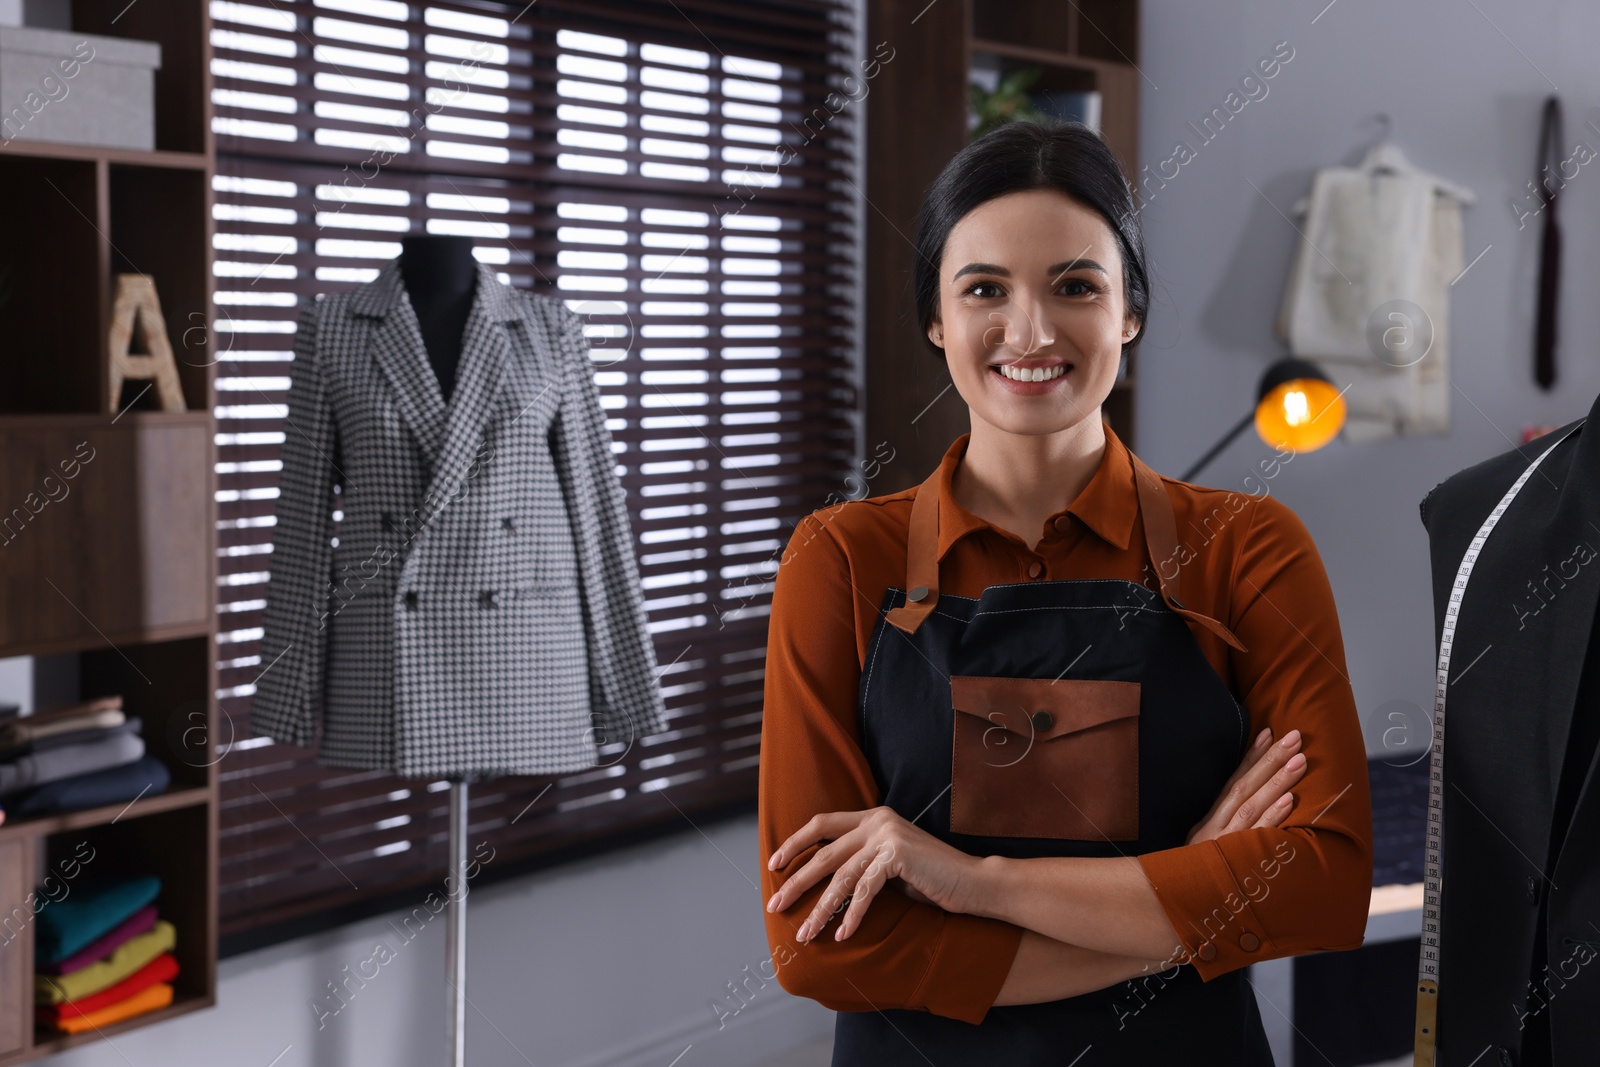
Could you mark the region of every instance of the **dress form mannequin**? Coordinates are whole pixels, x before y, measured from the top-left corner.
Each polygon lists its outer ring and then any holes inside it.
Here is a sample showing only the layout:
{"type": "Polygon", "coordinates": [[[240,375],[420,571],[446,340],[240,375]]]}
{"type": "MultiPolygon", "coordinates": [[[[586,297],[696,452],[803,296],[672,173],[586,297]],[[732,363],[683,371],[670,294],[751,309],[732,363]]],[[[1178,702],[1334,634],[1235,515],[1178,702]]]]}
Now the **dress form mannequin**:
{"type": "Polygon", "coordinates": [[[409,299],[419,322],[424,345],[444,399],[448,403],[452,393],[465,325],[473,302],[477,273],[472,241],[469,237],[436,235],[411,235],[403,238],[399,267],[409,299]]]}
{"type": "MultiPolygon", "coordinates": [[[[449,403],[462,345],[462,336],[475,296],[477,266],[470,237],[413,234],[403,238],[399,270],[419,324],[423,342],[444,400],[449,403]]],[[[469,787],[464,779],[452,776],[449,801],[449,863],[453,886],[447,901],[446,945],[447,985],[447,1043],[449,1062],[455,1067],[464,1065],[466,948],[466,843],[469,787]]]]}

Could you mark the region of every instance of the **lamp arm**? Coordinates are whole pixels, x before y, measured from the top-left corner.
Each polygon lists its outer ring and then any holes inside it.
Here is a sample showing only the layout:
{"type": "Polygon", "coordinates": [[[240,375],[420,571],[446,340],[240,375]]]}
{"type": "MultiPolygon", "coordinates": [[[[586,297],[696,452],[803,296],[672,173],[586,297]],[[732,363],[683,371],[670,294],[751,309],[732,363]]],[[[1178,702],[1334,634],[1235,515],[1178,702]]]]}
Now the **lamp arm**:
{"type": "Polygon", "coordinates": [[[1189,482],[1246,429],[1253,424],[1256,412],[1252,409],[1185,472],[1179,480],[1189,482]]]}

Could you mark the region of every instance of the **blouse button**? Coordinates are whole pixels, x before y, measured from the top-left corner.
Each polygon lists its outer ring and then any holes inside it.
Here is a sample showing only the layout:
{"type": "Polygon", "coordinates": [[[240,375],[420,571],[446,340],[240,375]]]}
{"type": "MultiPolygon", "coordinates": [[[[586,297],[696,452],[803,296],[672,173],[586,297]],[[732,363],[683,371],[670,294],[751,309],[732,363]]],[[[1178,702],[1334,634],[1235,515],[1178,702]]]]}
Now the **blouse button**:
{"type": "Polygon", "coordinates": [[[1255,951],[1260,945],[1259,939],[1252,932],[1244,932],[1239,941],[1240,947],[1246,951],[1255,951]]]}
{"type": "Polygon", "coordinates": [[[1029,578],[1037,578],[1043,570],[1042,565],[1036,561],[1029,565],[1027,573],[1029,578]]]}
{"type": "Polygon", "coordinates": [[[1070,520],[1068,516],[1060,516],[1055,519],[1053,524],[1058,531],[1064,532],[1070,527],[1070,520]]]}

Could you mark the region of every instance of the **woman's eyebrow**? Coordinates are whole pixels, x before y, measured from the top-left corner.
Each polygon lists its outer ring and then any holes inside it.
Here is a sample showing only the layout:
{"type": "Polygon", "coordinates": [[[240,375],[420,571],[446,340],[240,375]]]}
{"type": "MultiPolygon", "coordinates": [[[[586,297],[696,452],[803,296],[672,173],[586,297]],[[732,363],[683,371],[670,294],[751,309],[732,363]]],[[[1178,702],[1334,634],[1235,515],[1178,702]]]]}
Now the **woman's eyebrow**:
{"type": "MultiPolygon", "coordinates": [[[[1072,270],[1088,269],[1098,271],[1103,274],[1108,273],[1102,265],[1091,259],[1080,258],[1051,265],[1045,272],[1053,277],[1072,270]]],[[[956,280],[968,274],[983,273],[1006,277],[1010,277],[1011,272],[1003,266],[987,263],[975,262],[967,264],[956,271],[951,280],[956,280]]]]}

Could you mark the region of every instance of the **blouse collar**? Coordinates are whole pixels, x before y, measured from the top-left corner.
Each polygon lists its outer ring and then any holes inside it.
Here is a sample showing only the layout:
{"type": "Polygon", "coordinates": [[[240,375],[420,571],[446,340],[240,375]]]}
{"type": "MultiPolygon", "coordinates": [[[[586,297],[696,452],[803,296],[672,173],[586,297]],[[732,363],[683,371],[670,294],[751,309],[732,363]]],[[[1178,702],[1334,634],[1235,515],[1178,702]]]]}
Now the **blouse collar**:
{"type": "MultiPolygon", "coordinates": [[[[1106,448],[1096,473],[1074,501],[1047,519],[1047,526],[1068,513],[1079,519],[1100,538],[1119,549],[1125,550],[1128,546],[1133,525],[1137,517],[1137,492],[1128,450],[1110,427],[1105,425],[1106,448]]],[[[953,497],[953,477],[970,441],[970,432],[961,435],[949,446],[940,464],[938,482],[940,497],[938,558],[942,561],[951,546],[965,536],[979,529],[994,529],[993,525],[960,505],[953,497]]]]}

